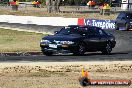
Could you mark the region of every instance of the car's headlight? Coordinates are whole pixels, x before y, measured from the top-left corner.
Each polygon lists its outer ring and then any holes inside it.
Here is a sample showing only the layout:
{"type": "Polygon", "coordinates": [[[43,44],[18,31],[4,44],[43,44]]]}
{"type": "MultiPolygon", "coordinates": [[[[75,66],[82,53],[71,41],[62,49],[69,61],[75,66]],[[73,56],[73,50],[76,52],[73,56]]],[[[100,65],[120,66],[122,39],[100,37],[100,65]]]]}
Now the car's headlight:
{"type": "Polygon", "coordinates": [[[72,41],[62,41],[59,43],[64,44],[74,44],[74,42],[72,41]]]}
{"type": "Polygon", "coordinates": [[[43,40],[42,38],[41,42],[46,43],[50,43],[50,41],[48,40],[43,40]]]}

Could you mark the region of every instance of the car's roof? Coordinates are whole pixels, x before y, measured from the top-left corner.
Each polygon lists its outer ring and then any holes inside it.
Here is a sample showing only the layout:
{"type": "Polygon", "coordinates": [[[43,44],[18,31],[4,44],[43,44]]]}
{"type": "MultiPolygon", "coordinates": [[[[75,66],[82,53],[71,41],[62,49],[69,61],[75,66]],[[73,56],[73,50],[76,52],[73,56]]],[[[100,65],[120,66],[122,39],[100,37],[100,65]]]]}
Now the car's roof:
{"type": "Polygon", "coordinates": [[[89,25],[85,25],[83,26],[79,26],[82,27],[92,27],[89,25]]]}
{"type": "Polygon", "coordinates": [[[68,27],[79,27],[79,25],[68,25],[68,27]]]}
{"type": "Polygon", "coordinates": [[[102,29],[99,27],[87,25],[85,26],[80,26],[80,28],[97,28],[102,29]]]}
{"type": "Polygon", "coordinates": [[[93,30],[100,29],[102,28],[94,26],[88,25],[81,26],[79,25],[68,25],[68,27],[74,28],[78,28],[76,27],[81,28],[88,28],[93,30]]]}

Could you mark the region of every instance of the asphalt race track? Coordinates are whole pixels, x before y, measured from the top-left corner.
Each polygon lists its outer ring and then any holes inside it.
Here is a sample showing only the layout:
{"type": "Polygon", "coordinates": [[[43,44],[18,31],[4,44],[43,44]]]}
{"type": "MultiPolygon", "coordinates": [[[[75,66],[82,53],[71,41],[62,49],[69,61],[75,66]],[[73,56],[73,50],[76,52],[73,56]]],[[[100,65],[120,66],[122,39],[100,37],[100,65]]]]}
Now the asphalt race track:
{"type": "Polygon", "coordinates": [[[52,56],[38,55],[21,56],[0,56],[0,60],[3,61],[44,61],[51,62],[49,61],[54,62],[52,61],[56,62],[61,61],[59,62],[64,62],[71,61],[69,62],[80,61],[119,61],[132,60],[132,31],[120,31],[110,30],[106,30],[106,31],[115,35],[117,43],[115,48],[113,50],[111,55],[103,55],[99,52],[93,52],[95,53],[89,52],[91,53],[86,53],[86,55],[82,56],[75,56],[68,54],[70,55],[56,55],[52,56]]]}
{"type": "Polygon", "coordinates": [[[59,62],[64,62],[71,61],[69,62],[80,61],[125,61],[132,60],[132,53],[113,53],[110,55],[103,55],[100,53],[88,53],[90,54],[86,54],[85,56],[78,56],[66,55],[62,55],[46,56],[41,55],[37,56],[14,56],[0,57],[0,60],[3,61],[43,61],[47,62],[45,61],[52,62],[56,62],[61,61],[59,62]]]}

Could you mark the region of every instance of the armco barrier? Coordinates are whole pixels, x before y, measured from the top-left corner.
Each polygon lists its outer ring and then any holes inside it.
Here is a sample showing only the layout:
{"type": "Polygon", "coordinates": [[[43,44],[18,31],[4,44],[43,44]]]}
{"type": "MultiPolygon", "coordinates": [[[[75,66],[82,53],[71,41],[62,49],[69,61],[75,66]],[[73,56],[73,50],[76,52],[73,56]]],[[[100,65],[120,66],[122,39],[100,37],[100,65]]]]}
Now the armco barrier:
{"type": "Polygon", "coordinates": [[[75,25],[77,25],[78,19],[79,18],[70,18],[56,17],[42,17],[28,16],[21,16],[7,15],[0,15],[0,22],[12,23],[27,24],[43,25],[60,26],[75,25]]]}
{"type": "Polygon", "coordinates": [[[78,21],[78,25],[88,25],[95,26],[99,27],[103,29],[115,29],[115,20],[105,20],[91,19],[87,19],[79,18],[78,21]]]}
{"type": "Polygon", "coordinates": [[[100,27],[103,29],[115,29],[115,21],[113,20],[103,20],[91,19],[75,18],[71,18],[55,17],[43,17],[27,16],[22,16],[6,15],[0,15],[0,23],[8,23],[19,24],[34,25],[44,26],[48,25],[53,26],[63,26],[74,25],[78,25],[76,24],[81,25],[90,25],[100,27]]]}

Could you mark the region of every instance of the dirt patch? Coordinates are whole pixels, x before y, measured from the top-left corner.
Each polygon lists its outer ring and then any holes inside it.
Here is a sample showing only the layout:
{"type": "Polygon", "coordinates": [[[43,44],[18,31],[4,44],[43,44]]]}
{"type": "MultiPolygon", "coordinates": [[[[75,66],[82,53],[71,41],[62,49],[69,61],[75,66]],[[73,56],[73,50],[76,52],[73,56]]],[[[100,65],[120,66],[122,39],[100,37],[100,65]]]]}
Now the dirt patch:
{"type": "MultiPolygon", "coordinates": [[[[82,88],[79,83],[78,80],[78,79],[81,75],[81,69],[84,67],[88,72],[89,70],[90,78],[93,79],[127,79],[132,80],[132,62],[130,61],[126,61],[122,62],[70,62],[72,63],[66,62],[31,62],[27,63],[21,62],[15,63],[17,62],[5,63],[0,63],[0,86],[2,88],[82,88]]],[[[104,88],[131,88],[132,86],[106,86],[104,88]]],[[[101,86],[95,86],[98,88],[102,88],[101,86]]],[[[96,88],[93,86],[89,87],[92,88],[96,88]]]]}
{"type": "Polygon", "coordinates": [[[57,71],[51,71],[44,69],[43,69],[39,66],[33,66],[35,67],[29,66],[15,66],[13,67],[6,67],[2,69],[1,68],[1,72],[0,76],[16,77],[51,77],[53,75],[60,76],[64,76],[65,74],[61,72],[57,71]]]}

